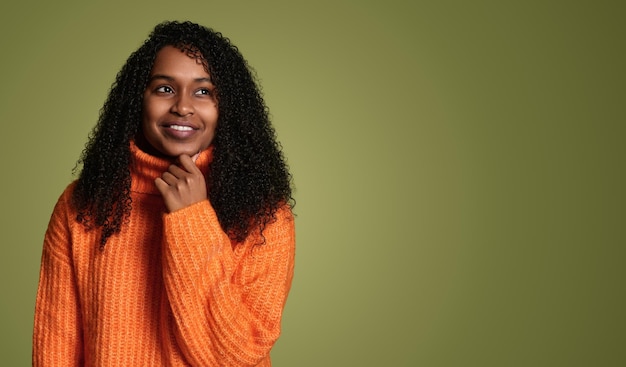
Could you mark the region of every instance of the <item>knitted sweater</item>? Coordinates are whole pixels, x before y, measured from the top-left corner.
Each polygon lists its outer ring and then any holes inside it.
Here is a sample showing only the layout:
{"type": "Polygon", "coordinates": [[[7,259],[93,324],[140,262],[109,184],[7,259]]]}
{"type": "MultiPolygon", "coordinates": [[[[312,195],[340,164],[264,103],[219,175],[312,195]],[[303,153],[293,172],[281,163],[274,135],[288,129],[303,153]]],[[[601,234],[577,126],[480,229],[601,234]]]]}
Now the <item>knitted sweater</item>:
{"type": "MultiPolygon", "coordinates": [[[[277,213],[277,220],[264,229],[264,245],[258,235],[252,235],[242,243],[232,243],[220,226],[215,212],[208,199],[171,213],[166,213],[163,201],[153,181],[167,169],[169,162],[146,154],[131,145],[133,157],[131,194],[132,208],[130,218],[119,234],[111,236],[102,252],[97,245],[98,231],[88,229],[75,221],[76,213],[71,204],[71,192],[76,184],[70,184],[56,203],[44,240],[33,335],[33,366],[270,366],[270,349],[279,336],[281,316],[293,275],[295,243],[294,220],[287,205],[277,213]]],[[[196,162],[206,175],[211,151],[204,151],[196,162]]]]}

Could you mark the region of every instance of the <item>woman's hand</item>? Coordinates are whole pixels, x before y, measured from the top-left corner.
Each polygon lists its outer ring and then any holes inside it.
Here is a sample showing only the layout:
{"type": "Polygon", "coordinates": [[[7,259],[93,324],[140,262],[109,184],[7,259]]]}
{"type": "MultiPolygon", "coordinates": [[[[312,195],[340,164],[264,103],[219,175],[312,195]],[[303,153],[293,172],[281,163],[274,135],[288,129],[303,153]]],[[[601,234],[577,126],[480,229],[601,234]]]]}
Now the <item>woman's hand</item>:
{"type": "Polygon", "coordinates": [[[183,153],[178,159],[180,165],[171,165],[168,170],[155,180],[155,184],[162,196],[167,210],[171,212],[181,209],[207,198],[207,192],[205,179],[199,168],[194,164],[199,154],[197,154],[191,157],[183,153]]]}

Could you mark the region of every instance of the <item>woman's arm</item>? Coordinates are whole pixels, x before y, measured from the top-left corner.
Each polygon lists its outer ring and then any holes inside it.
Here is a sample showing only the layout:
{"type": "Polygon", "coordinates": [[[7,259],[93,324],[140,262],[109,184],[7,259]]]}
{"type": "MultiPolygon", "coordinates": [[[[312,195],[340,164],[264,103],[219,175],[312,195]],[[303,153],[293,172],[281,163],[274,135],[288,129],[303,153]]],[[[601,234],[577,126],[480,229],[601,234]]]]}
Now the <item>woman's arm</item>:
{"type": "Polygon", "coordinates": [[[280,333],[280,324],[282,313],[293,276],[295,244],[294,219],[287,205],[276,213],[276,221],[267,225],[263,232],[264,244],[257,244],[263,238],[251,235],[249,240],[232,248],[231,241],[221,228],[209,200],[205,200],[164,216],[163,274],[170,307],[173,314],[178,343],[189,362],[195,366],[217,365],[238,366],[253,366],[268,357],[270,350],[280,333]]]}
{"type": "Polygon", "coordinates": [[[82,333],[78,299],[73,267],[70,258],[70,238],[68,224],[68,210],[69,190],[66,190],[57,203],[50,220],[44,240],[39,282],[36,301],[33,337],[33,366],[83,366],[83,357],[82,333]]]}

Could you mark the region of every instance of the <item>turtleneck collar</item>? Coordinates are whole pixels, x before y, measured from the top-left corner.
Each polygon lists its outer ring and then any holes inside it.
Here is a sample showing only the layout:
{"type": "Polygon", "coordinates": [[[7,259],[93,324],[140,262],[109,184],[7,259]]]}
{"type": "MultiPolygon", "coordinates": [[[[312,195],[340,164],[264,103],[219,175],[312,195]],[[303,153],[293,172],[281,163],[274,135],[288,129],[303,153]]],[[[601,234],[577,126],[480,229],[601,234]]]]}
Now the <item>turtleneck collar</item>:
{"type": "MultiPolygon", "coordinates": [[[[131,164],[130,168],[132,181],[131,186],[131,191],[149,194],[160,194],[154,183],[155,179],[163,174],[175,161],[160,157],[153,156],[139,149],[132,140],[130,144],[131,156],[131,164]]],[[[206,177],[208,172],[208,168],[212,158],[213,145],[201,152],[195,163],[206,177]]]]}

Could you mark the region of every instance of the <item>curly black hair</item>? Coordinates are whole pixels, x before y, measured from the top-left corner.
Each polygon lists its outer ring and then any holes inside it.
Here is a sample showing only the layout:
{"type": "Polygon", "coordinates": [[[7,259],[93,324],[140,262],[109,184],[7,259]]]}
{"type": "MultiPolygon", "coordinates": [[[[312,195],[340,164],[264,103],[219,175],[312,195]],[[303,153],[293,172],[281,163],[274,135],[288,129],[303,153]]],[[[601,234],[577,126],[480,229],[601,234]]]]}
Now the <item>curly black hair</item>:
{"type": "Polygon", "coordinates": [[[100,247],[104,246],[111,235],[120,231],[131,211],[130,141],[141,135],[142,108],[143,96],[156,55],[164,46],[175,46],[203,62],[217,90],[219,115],[213,142],[213,156],[207,179],[209,199],[217,214],[221,226],[233,241],[242,242],[254,229],[262,232],[266,225],[274,220],[276,211],[283,205],[294,205],[291,188],[292,179],[269,119],[269,114],[253,71],[236,47],[220,33],[195,23],[172,21],[158,24],[140,48],[132,53],[118,74],[100,113],[99,118],[77,163],[77,167],[83,165],[72,196],[72,202],[77,211],[77,221],[89,228],[101,228],[100,247]]]}

